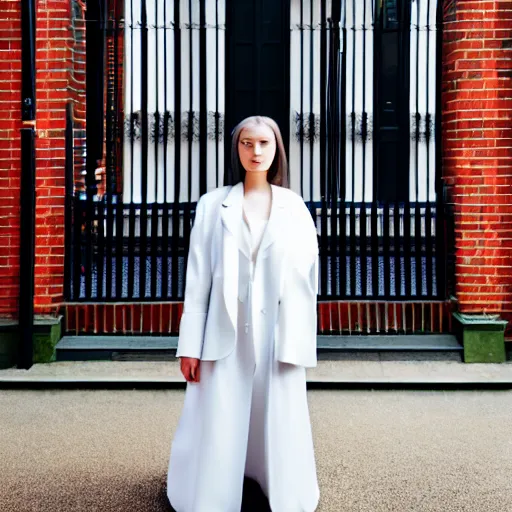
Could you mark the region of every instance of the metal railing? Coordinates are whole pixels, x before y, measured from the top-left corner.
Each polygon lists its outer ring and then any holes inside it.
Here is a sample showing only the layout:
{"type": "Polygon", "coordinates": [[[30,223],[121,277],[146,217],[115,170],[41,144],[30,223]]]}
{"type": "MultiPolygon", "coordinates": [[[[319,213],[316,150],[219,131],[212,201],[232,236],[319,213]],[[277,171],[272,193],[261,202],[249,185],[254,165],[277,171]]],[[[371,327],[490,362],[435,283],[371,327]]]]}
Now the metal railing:
{"type": "MultiPolygon", "coordinates": [[[[451,230],[443,203],[440,175],[441,149],[439,136],[441,15],[435,1],[365,1],[290,0],[290,146],[291,186],[304,197],[318,229],[320,252],[320,299],[411,300],[444,300],[449,292],[449,237],[451,230]],[[386,61],[393,73],[380,65],[386,61]]],[[[70,193],[71,225],[67,239],[67,299],[71,301],[162,301],[183,299],[188,241],[198,196],[223,184],[227,163],[224,158],[225,37],[229,37],[224,2],[127,0],[120,9],[120,2],[111,2],[105,22],[94,21],[103,29],[107,67],[104,77],[104,102],[90,101],[104,122],[103,155],[90,155],[82,173],[74,168],[75,193],[70,193]],[[91,160],[101,156],[105,167],[98,184],[91,160]],[[85,193],[77,184],[85,174],[85,193]]],[[[75,162],[83,157],[83,141],[79,141],[69,117],[67,151],[74,151],[75,162]]]]}

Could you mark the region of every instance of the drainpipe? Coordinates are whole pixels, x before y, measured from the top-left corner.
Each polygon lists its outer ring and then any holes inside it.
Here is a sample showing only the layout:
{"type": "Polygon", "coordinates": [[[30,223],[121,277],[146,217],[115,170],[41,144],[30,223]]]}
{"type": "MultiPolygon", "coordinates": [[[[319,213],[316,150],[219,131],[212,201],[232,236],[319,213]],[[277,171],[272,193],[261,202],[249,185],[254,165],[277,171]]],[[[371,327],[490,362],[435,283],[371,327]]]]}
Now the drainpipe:
{"type": "Polygon", "coordinates": [[[19,301],[19,335],[18,368],[29,369],[33,363],[34,301],[35,226],[35,113],[36,109],[35,98],[35,0],[22,0],[22,18],[22,93],[21,164],[20,215],[20,278],[19,301]]]}

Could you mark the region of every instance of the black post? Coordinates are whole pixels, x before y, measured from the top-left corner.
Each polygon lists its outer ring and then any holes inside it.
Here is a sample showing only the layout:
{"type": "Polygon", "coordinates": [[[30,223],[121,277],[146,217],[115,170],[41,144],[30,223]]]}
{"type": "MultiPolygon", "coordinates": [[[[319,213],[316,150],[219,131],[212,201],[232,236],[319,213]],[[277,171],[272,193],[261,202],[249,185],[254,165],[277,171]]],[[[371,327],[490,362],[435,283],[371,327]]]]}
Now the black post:
{"type": "Polygon", "coordinates": [[[73,217],[75,217],[77,223],[81,222],[76,217],[76,210],[74,210],[73,191],[74,180],[73,163],[74,159],[73,148],[73,116],[72,103],[68,102],[66,106],[65,147],[65,256],[64,279],[64,298],[68,300],[73,297],[75,281],[80,279],[79,274],[72,272],[76,267],[76,261],[79,257],[79,250],[73,253],[74,244],[73,235],[73,217]]]}
{"type": "MultiPolygon", "coordinates": [[[[97,190],[95,171],[98,163],[103,158],[103,134],[104,112],[103,104],[104,92],[104,8],[102,0],[87,1],[86,20],[86,101],[87,105],[86,114],[86,176],[85,182],[86,186],[85,245],[86,249],[85,256],[85,271],[86,275],[85,290],[85,298],[90,299],[94,296],[92,288],[94,267],[93,262],[93,225],[95,213],[94,197],[97,190]]],[[[101,290],[100,284],[104,275],[100,274],[95,292],[97,298],[101,290]]]]}
{"type": "Polygon", "coordinates": [[[29,369],[33,363],[33,325],[35,230],[35,132],[34,128],[35,110],[35,0],[24,0],[22,4],[22,103],[21,107],[24,126],[21,130],[21,160],[20,219],[20,276],[19,309],[18,319],[19,323],[19,333],[18,368],[29,369]]]}
{"type": "Polygon", "coordinates": [[[19,311],[19,328],[20,336],[18,368],[29,369],[33,363],[33,315],[34,281],[35,230],[35,137],[34,128],[21,128],[21,149],[22,159],[21,180],[20,239],[20,288],[19,311]]]}
{"type": "Polygon", "coordinates": [[[31,121],[35,120],[35,20],[35,0],[25,0],[21,3],[22,11],[22,105],[22,121],[31,121]]]}

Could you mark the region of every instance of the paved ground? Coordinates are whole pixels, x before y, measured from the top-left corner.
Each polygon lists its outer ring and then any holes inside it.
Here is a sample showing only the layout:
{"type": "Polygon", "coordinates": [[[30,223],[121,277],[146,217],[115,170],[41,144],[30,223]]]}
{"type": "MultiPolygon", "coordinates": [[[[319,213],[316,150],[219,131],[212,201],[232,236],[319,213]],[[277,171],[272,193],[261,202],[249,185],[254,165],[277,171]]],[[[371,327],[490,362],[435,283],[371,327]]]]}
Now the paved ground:
{"type": "MultiPolygon", "coordinates": [[[[458,354],[432,353],[423,353],[423,360],[419,354],[395,353],[360,353],[338,353],[320,354],[318,366],[307,371],[308,382],[320,385],[357,385],[388,384],[411,385],[415,384],[444,386],[460,384],[505,385],[512,387],[512,360],[500,364],[462,363],[458,354]]],[[[32,384],[95,383],[128,384],[174,384],[183,386],[185,382],[180,372],[178,360],[173,357],[173,361],[66,361],[47,364],[36,364],[28,370],[12,369],[0,370],[0,386],[19,383],[32,384]]]]}
{"type": "MultiPolygon", "coordinates": [[[[512,512],[512,391],[326,391],[314,390],[309,395],[321,491],[320,512],[408,512],[412,511],[467,512],[512,512]]],[[[165,482],[170,445],[183,399],[182,390],[0,390],[0,510],[8,512],[56,512],[79,511],[159,512],[168,511],[165,494],[165,482]]]]}

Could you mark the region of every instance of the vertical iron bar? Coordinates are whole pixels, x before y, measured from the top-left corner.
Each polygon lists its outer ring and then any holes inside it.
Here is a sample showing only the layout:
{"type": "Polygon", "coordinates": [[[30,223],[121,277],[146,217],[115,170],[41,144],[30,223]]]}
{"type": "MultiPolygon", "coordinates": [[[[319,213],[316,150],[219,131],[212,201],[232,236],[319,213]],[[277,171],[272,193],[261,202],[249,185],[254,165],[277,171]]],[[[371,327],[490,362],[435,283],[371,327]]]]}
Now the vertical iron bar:
{"type": "Polygon", "coordinates": [[[171,298],[176,301],[178,297],[179,267],[180,219],[180,206],[179,202],[180,198],[181,180],[181,43],[180,10],[180,0],[174,0],[174,79],[175,87],[174,91],[175,125],[175,136],[174,140],[175,146],[174,177],[174,200],[172,206],[171,268],[171,298]]]}
{"type": "Polygon", "coordinates": [[[432,284],[433,278],[432,266],[433,250],[433,245],[434,241],[432,238],[432,206],[430,202],[427,202],[425,206],[425,235],[424,240],[426,251],[426,294],[428,298],[433,298],[433,294],[432,292],[433,288],[432,284]]]}
{"type": "Polygon", "coordinates": [[[422,243],[421,220],[421,212],[420,203],[416,201],[415,208],[415,229],[414,227],[415,237],[414,241],[415,243],[415,270],[416,290],[415,292],[417,297],[420,297],[422,292],[423,275],[422,266],[422,243]]]}
{"type": "Polygon", "coordinates": [[[107,91],[106,106],[107,110],[106,119],[106,155],[104,164],[106,173],[105,177],[106,183],[105,187],[107,216],[106,229],[106,279],[105,283],[106,291],[105,295],[106,299],[112,299],[113,261],[113,219],[112,196],[114,192],[113,187],[113,173],[115,172],[114,159],[115,145],[116,141],[115,136],[115,118],[116,114],[115,93],[115,71],[110,66],[115,63],[116,59],[114,44],[116,37],[115,27],[117,22],[110,11],[108,13],[108,26],[107,31],[109,44],[108,49],[107,91]],[[111,72],[114,72],[114,76],[111,76],[111,72]],[[109,59],[113,56],[113,60],[109,59]]]}
{"type": "MultiPolygon", "coordinates": [[[[135,115],[134,110],[134,53],[133,49],[134,45],[134,29],[133,6],[133,0],[130,0],[131,7],[130,14],[130,43],[131,65],[130,79],[131,85],[130,90],[131,94],[130,99],[130,177],[131,184],[130,191],[130,196],[128,206],[128,278],[127,289],[128,299],[133,299],[134,295],[135,243],[135,238],[134,234],[135,224],[134,187],[135,183],[134,174],[134,166],[135,150],[134,146],[136,113],[135,115]]],[[[121,211],[124,219],[124,207],[121,211]]]]}
{"type": "MultiPolygon", "coordinates": [[[[134,298],[135,294],[134,285],[135,254],[135,233],[136,213],[137,207],[133,202],[128,205],[128,214],[129,218],[128,227],[128,240],[129,254],[128,277],[128,297],[130,300],[134,298]]],[[[140,213],[140,207],[139,210],[140,213]]]]}
{"type": "Polygon", "coordinates": [[[193,97],[194,93],[193,80],[194,76],[193,71],[193,21],[192,0],[189,0],[189,77],[189,101],[188,124],[188,202],[192,202],[192,164],[194,128],[195,113],[193,110],[193,97]]]}
{"type": "Polygon", "coordinates": [[[149,148],[148,105],[148,37],[147,10],[146,0],[141,0],[141,110],[141,203],[139,217],[139,299],[143,300],[146,295],[147,242],[148,194],[148,152],[149,148]]]}
{"type": "MultiPolygon", "coordinates": [[[[400,222],[401,218],[400,213],[400,204],[396,200],[393,207],[393,226],[394,230],[393,237],[393,242],[395,261],[395,295],[398,299],[402,294],[401,286],[402,282],[402,261],[401,257],[402,251],[402,239],[400,231],[400,222]]],[[[405,284],[405,294],[407,294],[407,287],[405,284]]],[[[405,266],[408,264],[404,261],[405,266]]]]}
{"type": "Polygon", "coordinates": [[[117,301],[121,300],[123,293],[123,287],[125,267],[124,262],[124,206],[121,195],[118,193],[115,205],[116,238],[116,271],[115,286],[116,290],[115,295],[117,301]]]}
{"type": "MultiPolygon", "coordinates": [[[[371,293],[374,299],[377,299],[379,294],[379,269],[380,265],[379,256],[379,247],[378,220],[378,204],[376,200],[376,195],[375,193],[376,185],[374,182],[371,201],[371,250],[372,272],[372,280],[371,293]]],[[[371,13],[372,25],[372,30],[374,30],[375,24],[375,16],[373,2],[372,0],[372,9],[371,13]]],[[[374,155],[373,154],[368,157],[373,165],[374,159],[374,155]]],[[[375,131],[372,132],[372,142],[374,139],[373,135],[375,131]]],[[[372,143],[372,150],[375,151],[375,150],[372,143]]],[[[383,211],[383,222],[384,220],[384,209],[383,211]]],[[[389,224],[388,226],[388,232],[389,230],[389,224]]]]}
{"type": "Polygon", "coordinates": [[[158,277],[157,268],[157,254],[160,253],[158,246],[158,229],[160,210],[159,205],[156,201],[151,204],[151,246],[150,250],[151,264],[151,269],[150,296],[152,300],[157,299],[157,275],[158,277]]]}
{"type": "Polygon", "coordinates": [[[95,172],[97,161],[102,159],[103,131],[103,89],[104,71],[103,66],[98,66],[98,62],[103,62],[103,33],[102,29],[103,15],[100,4],[93,2],[86,12],[86,100],[87,104],[86,115],[86,146],[87,150],[86,161],[86,196],[87,200],[86,219],[86,240],[85,261],[86,283],[86,298],[90,299],[92,295],[93,261],[94,248],[93,229],[94,213],[95,207],[93,201],[96,193],[95,172]]]}
{"type": "Polygon", "coordinates": [[[219,0],[215,0],[215,75],[216,79],[215,84],[215,134],[215,161],[216,183],[216,187],[219,188],[219,159],[220,155],[219,140],[219,130],[220,126],[219,119],[220,115],[219,108],[219,30],[218,7],[219,0]]]}
{"type": "MultiPolygon", "coordinates": [[[[330,147],[330,142],[331,138],[329,133],[329,142],[327,142],[326,111],[328,112],[326,93],[327,71],[327,60],[326,58],[327,48],[325,24],[326,12],[326,0],[321,0],[320,11],[321,9],[320,30],[320,137],[319,143],[320,159],[320,189],[322,210],[321,227],[321,244],[322,248],[320,262],[320,272],[322,277],[321,284],[321,295],[325,296],[328,292],[327,283],[328,272],[330,271],[332,280],[335,266],[333,262],[335,257],[334,251],[332,251],[332,244],[328,240],[328,219],[327,210],[329,203],[331,206],[331,217],[333,213],[331,197],[332,190],[327,190],[327,179],[332,169],[326,158],[326,152],[330,147]]],[[[311,169],[313,169],[313,144],[311,144],[311,169]]],[[[311,26],[313,35],[313,11],[311,11],[311,26]]],[[[311,39],[312,43],[311,50],[311,59],[313,55],[313,39],[311,39]]],[[[313,103],[311,100],[311,113],[313,113],[313,103]]],[[[331,232],[329,239],[332,242],[333,233],[331,232]]],[[[315,76],[311,67],[311,77],[315,76]]],[[[310,94],[310,98],[313,97],[311,88],[310,94]]],[[[333,289],[331,285],[331,296],[333,293],[333,289]]],[[[311,190],[313,191],[312,181],[311,183],[311,190]]],[[[313,58],[310,63],[313,64],[313,58]]]]}
{"type": "MultiPolygon", "coordinates": [[[[409,47],[410,29],[410,6],[408,2],[403,2],[401,6],[401,12],[399,28],[399,38],[400,58],[399,62],[400,72],[400,82],[405,98],[409,98],[409,65],[407,65],[410,59],[407,51],[409,47]]],[[[410,187],[408,185],[404,188],[405,192],[404,213],[404,253],[405,275],[405,293],[407,297],[412,297],[413,293],[412,288],[412,260],[411,251],[412,247],[411,230],[411,223],[412,211],[410,197],[410,187]]],[[[410,121],[408,100],[407,102],[402,101],[400,104],[401,132],[402,140],[409,141],[409,125],[410,121]]],[[[406,169],[408,178],[410,165],[409,151],[399,152],[401,160],[400,169],[406,169]]],[[[407,179],[407,184],[411,181],[407,179]]]]}
{"type": "Polygon", "coordinates": [[[169,270],[168,266],[169,262],[169,219],[170,211],[168,202],[164,202],[162,205],[162,234],[161,239],[162,243],[161,254],[161,296],[162,300],[168,299],[169,289],[168,284],[169,274],[169,270]]]}
{"type": "Polygon", "coordinates": [[[96,296],[97,300],[102,300],[104,296],[105,288],[104,270],[105,264],[105,244],[106,240],[105,233],[105,203],[103,198],[99,198],[94,208],[97,225],[97,263],[96,296]]]}
{"type": "Polygon", "coordinates": [[[389,300],[391,296],[390,287],[391,276],[390,259],[390,212],[389,203],[385,202],[382,206],[383,206],[383,269],[384,275],[383,274],[384,283],[384,296],[386,300],[389,300]]]}
{"type": "Polygon", "coordinates": [[[426,55],[427,67],[425,76],[426,84],[426,107],[425,130],[426,158],[426,199],[428,203],[430,200],[430,150],[429,152],[430,144],[430,130],[431,126],[430,103],[430,72],[431,64],[429,59],[430,55],[430,34],[431,30],[430,21],[430,15],[431,7],[430,0],[427,0],[426,41],[426,55]]]}
{"type": "Polygon", "coordinates": [[[443,192],[443,183],[441,174],[442,154],[441,121],[442,103],[441,104],[442,62],[443,28],[443,3],[439,2],[437,5],[436,20],[436,94],[435,117],[435,178],[436,202],[435,213],[436,217],[435,228],[435,258],[436,280],[436,289],[437,297],[444,300],[448,295],[449,291],[446,283],[447,279],[446,270],[447,256],[448,258],[447,238],[444,230],[452,227],[445,225],[445,198],[443,192]]]}
{"type": "Polygon", "coordinates": [[[169,127],[170,113],[168,109],[168,88],[167,65],[167,33],[168,29],[167,22],[167,6],[168,2],[164,0],[163,7],[163,24],[164,30],[163,35],[164,45],[163,49],[164,99],[163,143],[163,184],[162,227],[161,241],[162,245],[161,252],[161,299],[165,301],[168,297],[168,260],[169,256],[168,251],[169,239],[168,241],[169,219],[169,213],[167,192],[168,180],[168,169],[167,164],[169,127]]]}
{"type": "MultiPolygon", "coordinates": [[[[116,174],[115,192],[116,192],[115,214],[116,230],[116,251],[115,249],[116,261],[115,296],[117,301],[121,300],[123,287],[124,256],[123,251],[124,229],[123,199],[121,184],[117,182],[117,177],[124,181],[124,176],[122,168],[123,160],[121,156],[124,143],[124,127],[117,110],[120,106],[119,103],[119,76],[120,72],[119,53],[120,24],[123,17],[123,12],[119,12],[116,5],[115,15],[114,36],[114,103],[115,107],[114,134],[113,168],[116,174]]],[[[121,68],[124,72],[124,67],[121,62],[121,68]]],[[[124,5],[121,9],[124,11],[124,5]]]]}
{"type": "Polygon", "coordinates": [[[79,195],[73,197],[73,246],[72,250],[73,258],[73,290],[72,299],[78,301],[81,297],[81,284],[82,272],[83,234],[82,232],[84,212],[83,207],[83,202],[79,195]]]}
{"type": "Polygon", "coordinates": [[[342,32],[342,39],[343,51],[341,55],[340,86],[338,89],[340,97],[339,122],[340,136],[338,140],[340,141],[340,151],[339,155],[340,161],[340,176],[339,180],[340,190],[339,194],[340,198],[340,227],[339,244],[341,248],[340,267],[340,295],[343,299],[347,294],[346,288],[347,280],[347,251],[346,228],[346,155],[347,138],[346,127],[346,76],[347,56],[346,52],[347,44],[346,15],[346,2],[343,2],[344,9],[343,13],[342,32]]]}
{"type": "MultiPolygon", "coordinates": [[[[331,297],[339,296],[338,288],[340,279],[340,270],[344,268],[339,260],[338,233],[339,206],[338,195],[339,186],[337,182],[339,163],[338,157],[339,143],[339,85],[338,81],[339,73],[338,67],[339,61],[339,3],[332,7],[329,23],[329,64],[328,89],[328,117],[329,123],[328,146],[328,159],[330,179],[330,187],[329,194],[331,213],[330,253],[331,259],[331,297]]],[[[325,25],[325,11],[321,19],[325,25]]]]}
{"type": "MultiPolygon", "coordinates": [[[[186,275],[188,260],[188,253],[190,242],[190,234],[193,220],[195,217],[197,203],[186,202],[183,206],[183,245],[185,249],[183,269],[183,276],[187,276],[186,275]],[[193,216],[192,214],[192,210],[194,210],[193,216]]],[[[185,287],[184,289],[184,285],[180,291],[180,298],[183,298],[185,287]]]]}
{"type": "MultiPolygon", "coordinates": [[[[309,168],[310,174],[310,197],[314,198],[314,189],[313,185],[314,177],[313,167],[314,163],[313,161],[314,151],[315,129],[314,102],[314,75],[313,71],[314,59],[313,57],[314,53],[314,15],[313,17],[314,0],[310,0],[310,82],[309,128],[310,156],[309,168]]],[[[322,201],[321,207],[325,209],[325,197],[322,197],[321,201],[322,201]]],[[[322,231],[327,227],[322,223],[322,231]]]]}
{"type": "Polygon", "coordinates": [[[430,199],[430,149],[431,139],[430,134],[432,121],[430,111],[430,70],[431,64],[429,59],[430,53],[430,34],[431,30],[430,21],[430,17],[431,7],[430,0],[427,0],[427,43],[426,47],[427,59],[426,82],[426,112],[425,125],[426,165],[426,200],[425,223],[426,230],[425,235],[426,257],[426,293],[429,298],[433,298],[433,274],[432,270],[433,246],[434,241],[432,238],[432,209],[430,199]]]}
{"type": "Polygon", "coordinates": [[[129,203],[133,203],[134,193],[134,133],[135,125],[134,100],[133,102],[134,94],[134,51],[133,51],[134,35],[133,1],[134,0],[130,0],[130,55],[131,57],[130,62],[131,66],[130,75],[130,89],[131,93],[130,98],[130,156],[131,154],[130,163],[131,161],[130,170],[130,192],[131,195],[129,203]]]}
{"type": "Polygon", "coordinates": [[[404,215],[403,219],[404,223],[404,235],[403,239],[404,249],[404,259],[405,281],[405,295],[410,298],[413,294],[412,283],[412,259],[411,250],[412,246],[411,227],[412,207],[409,199],[406,199],[404,206],[404,215]]]}
{"type": "Polygon", "coordinates": [[[377,202],[372,200],[371,211],[371,250],[372,272],[372,277],[371,294],[373,298],[377,298],[379,293],[379,241],[380,239],[378,231],[378,215],[377,202]]]}
{"type": "Polygon", "coordinates": [[[367,282],[367,223],[366,200],[365,196],[366,188],[366,160],[367,138],[367,129],[368,125],[366,107],[366,65],[365,67],[366,58],[366,0],[363,0],[363,21],[362,34],[363,38],[362,61],[362,115],[361,126],[362,138],[361,142],[362,146],[362,197],[360,215],[360,228],[359,247],[360,257],[361,279],[361,294],[364,298],[368,295],[367,282]]]}
{"type": "Polygon", "coordinates": [[[199,62],[200,66],[199,75],[199,88],[200,94],[199,103],[199,130],[200,134],[199,149],[199,197],[207,192],[207,139],[208,135],[207,120],[207,54],[206,21],[206,0],[200,0],[200,16],[199,49],[199,62]]]}
{"type": "MultiPolygon", "coordinates": [[[[415,274],[416,288],[415,292],[417,297],[421,297],[423,279],[421,250],[422,246],[421,242],[422,238],[421,227],[421,211],[419,201],[419,154],[421,131],[420,129],[421,117],[419,110],[419,51],[420,27],[420,5],[418,2],[417,7],[416,38],[416,133],[415,142],[416,150],[415,154],[416,192],[415,217],[415,274]]],[[[412,282],[411,284],[411,293],[412,291],[412,282]]],[[[428,68],[428,59],[427,66],[428,68]]]]}
{"type": "MultiPolygon", "coordinates": [[[[106,283],[104,274],[105,262],[105,246],[107,241],[105,235],[105,195],[101,196],[97,192],[97,259],[96,300],[103,300],[104,296],[106,283]]],[[[100,180],[106,180],[103,194],[108,193],[108,178],[109,176],[108,163],[104,161],[103,140],[102,139],[100,149],[96,162],[95,169],[105,165],[106,176],[101,176],[100,180]]],[[[102,22],[99,28],[99,33],[101,40],[107,43],[107,25],[109,21],[108,11],[104,11],[104,15],[101,19],[102,22]]],[[[106,59],[102,62],[105,62],[107,67],[106,72],[106,87],[107,105],[110,92],[109,87],[110,81],[108,65],[109,61],[108,56],[108,46],[106,46],[106,59]]],[[[103,90],[100,98],[102,113],[103,111],[104,95],[103,90]]],[[[94,174],[95,186],[98,192],[98,180],[94,174]]],[[[107,132],[105,139],[108,146],[109,140],[109,133],[107,132]]],[[[106,124],[111,113],[106,111],[106,124]]]]}
{"type": "MultiPolygon", "coordinates": [[[[304,78],[304,28],[303,24],[304,22],[303,9],[305,0],[300,0],[300,74],[300,107],[299,130],[300,158],[300,186],[301,196],[304,196],[304,78]]],[[[310,197],[310,201],[313,201],[313,197],[310,197]]]]}
{"type": "Polygon", "coordinates": [[[352,194],[350,206],[350,293],[351,297],[355,297],[356,293],[356,232],[355,234],[356,222],[355,195],[355,161],[356,135],[355,126],[356,122],[355,105],[355,84],[356,78],[355,74],[356,68],[356,23],[355,19],[356,5],[356,1],[352,0],[352,38],[353,42],[352,47],[352,100],[351,123],[352,159],[351,165],[352,181],[352,194]]]}
{"type": "Polygon", "coordinates": [[[154,29],[156,46],[155,53],[155,95],[156,95],[154,121],[155,122],[153,138],[154,138],[154,158],[155,162],[154,177],[154,191],[155,197],[151,209],[151,270],[150,295],[153,300],[157,298],[157,268],[158,236],[159,212],[158,202],[159,162],[158,160],[160,139],[161,135],[160,128],[159,80],[160,69],[159,62],[159,48],[158,39],[159,33],[158,6],[159,2],[155,2],[155,25],[154,29]]]}

